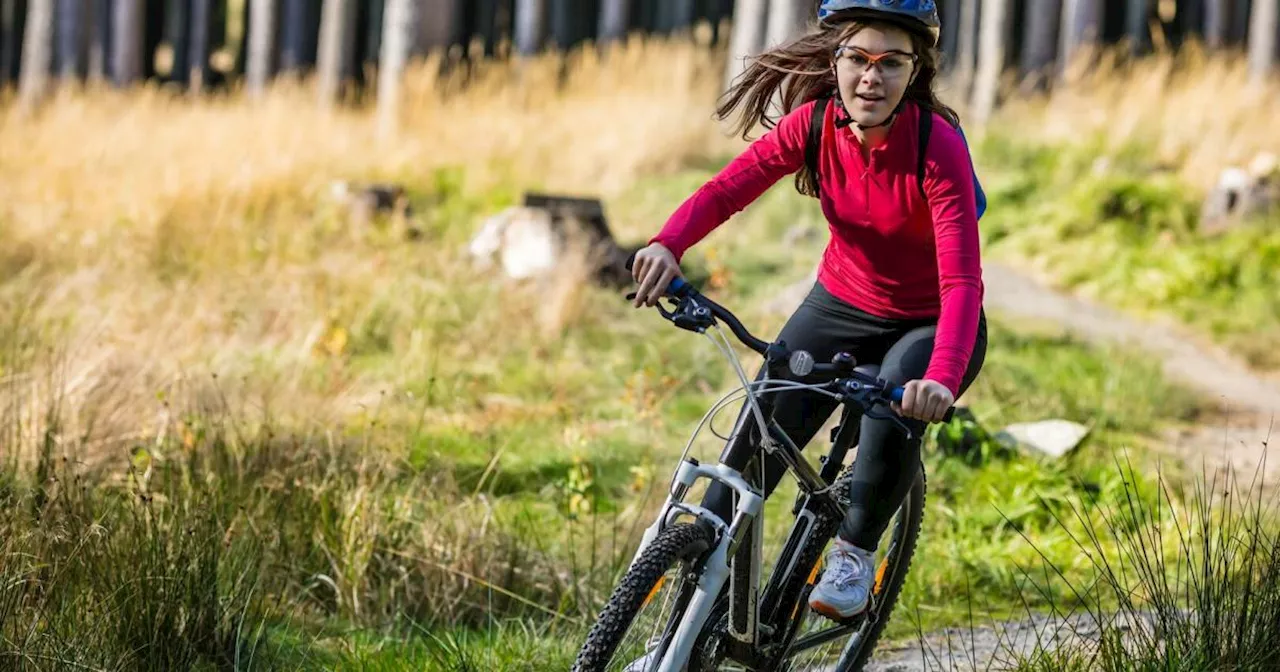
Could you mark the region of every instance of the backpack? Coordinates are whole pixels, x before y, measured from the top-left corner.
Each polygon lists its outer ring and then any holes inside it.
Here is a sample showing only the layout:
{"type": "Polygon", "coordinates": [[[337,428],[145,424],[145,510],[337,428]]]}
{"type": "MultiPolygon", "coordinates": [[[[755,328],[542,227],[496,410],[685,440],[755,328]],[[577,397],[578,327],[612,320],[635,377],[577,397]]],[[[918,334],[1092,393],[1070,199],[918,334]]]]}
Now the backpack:
{"type": "MultiPolygon", "coordinates": [[[[814,175],[818,175],[818,162],[823,124],[826,109],[832,96],[822,96],[817,99],[812,112],[811,122],[805,145],[805,164],[814,175]]],[[[917,183],[922,197],[927,202],[923,184],[925,177],[925,157],[933,123],[933,114],[925,113],[919,115],[918,136],[918,154],[916,168],[917,183]]],[[[973,176],[978,219],[982,218],[986,208],[986,198],[975,172],[973,176]]],[[[961,128],[956,128],[967,148],[967,141],[961,128]]]]}

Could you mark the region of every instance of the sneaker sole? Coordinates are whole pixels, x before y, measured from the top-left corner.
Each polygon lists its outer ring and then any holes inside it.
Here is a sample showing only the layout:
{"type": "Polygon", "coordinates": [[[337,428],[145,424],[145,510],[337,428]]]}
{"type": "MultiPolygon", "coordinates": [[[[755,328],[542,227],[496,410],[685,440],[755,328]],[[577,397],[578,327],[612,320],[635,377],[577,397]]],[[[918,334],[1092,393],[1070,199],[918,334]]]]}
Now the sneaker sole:
{"type": "Polygon", "coordinates": [[[837,608],[818,599],[809,602],[810,608],[817,613],[830,619],[836,621],[844,621],[858,616],[864,613],[867,605],[865,603],[859,608],[848,614],[841,613],[837,608]]]}

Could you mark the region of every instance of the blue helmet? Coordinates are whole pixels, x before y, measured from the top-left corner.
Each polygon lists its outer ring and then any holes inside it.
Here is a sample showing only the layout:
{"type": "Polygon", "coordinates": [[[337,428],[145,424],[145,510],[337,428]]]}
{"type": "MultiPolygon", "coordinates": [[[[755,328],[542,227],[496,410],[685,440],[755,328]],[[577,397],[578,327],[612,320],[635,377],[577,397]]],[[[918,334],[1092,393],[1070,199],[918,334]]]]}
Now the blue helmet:
{"type": "Polygon", "coordinates": [[[897,22],[924,32],[931,36],[936,44],[940,25],[938,11],[934,0],[822,0],[818,12],[819,24],[826,24],[837,18],[873,18],[897,22]]]}

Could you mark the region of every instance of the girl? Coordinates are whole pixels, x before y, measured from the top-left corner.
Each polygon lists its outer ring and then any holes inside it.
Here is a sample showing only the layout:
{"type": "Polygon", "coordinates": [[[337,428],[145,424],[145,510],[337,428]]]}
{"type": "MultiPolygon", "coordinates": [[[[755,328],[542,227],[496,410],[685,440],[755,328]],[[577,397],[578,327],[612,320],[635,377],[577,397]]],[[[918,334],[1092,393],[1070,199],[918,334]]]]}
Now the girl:
{"type": "MultiPolygon", "coordinates": [[[[831,236],[819,267],[818,281],[778,336],[791,348],[808,350],[818,361],[828,361],[839,352],[851,352],[860,364],[881,363],[880,377],[905,388],[904,400],[893,408],[912,425],[914,440],[890,421],[864,418],[848,511],[809,602],[814,610],[833,618],[844,619],[865,610],[874,579],[874,556],[879,540],[919,472],[923,423],[938,421],[976,378],[985,356],[986,338],[973,167],[954,112],[940,103],[933,90],[937,69],[938,16],[933,0],[825,0],[819,10],[819,31],[760,55],[728,92],[716,113],[722,120],[744,105],[743,134],[758,123],[768,124],[767,107],[779,95],[786,113],[776,125],[687,200],[636,258],[632,273],[639,286],[635,307],[655,305],[670,281],[681,274],[679,261],[684,252],[786,175],[795,173],[799,191],[819,197],[831,236]],[[817,98],[834,95],[822,117],[815,172],[806,165],[806,143],[817,98]],[[919,148],[923,115],[932,115],[927,147],[919,148]],[[923,182],[917,177],[919,158],[923,158],[923,182]]],[[[834,400],[818,394],[794,392],[774,396],[775,417],[796,446],[805,447],[834,410],[834,400]]],[[[740,470],[754,453],[754,442],[736,432],[720,459],[740,470]]],[[[721,486],[708,491],[706,506],[724,517],[731,511],[730,494],[721,486]]],[[[778,463],[766,459],[764,493],[771,493],[784,471],[778,463]]]]}

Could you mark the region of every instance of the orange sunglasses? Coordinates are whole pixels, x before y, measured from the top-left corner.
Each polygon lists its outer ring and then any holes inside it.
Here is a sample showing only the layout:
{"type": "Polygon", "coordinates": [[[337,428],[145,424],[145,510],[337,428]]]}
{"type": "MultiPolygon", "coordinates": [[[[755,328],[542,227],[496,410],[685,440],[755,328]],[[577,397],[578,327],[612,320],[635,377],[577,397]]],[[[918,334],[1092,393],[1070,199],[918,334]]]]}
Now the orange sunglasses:
{"type": "Polygon", "coordinates": [[[889,77],[904,75],[912,71],[918,59],[917,54],[894,50],[888,51],[878,54],[873,54],[857,47],[842,45],[835,49],[834,56],[835,61],[844,59],[860,73],[872,66],[878,66],[882,74],[889,77]]]}

